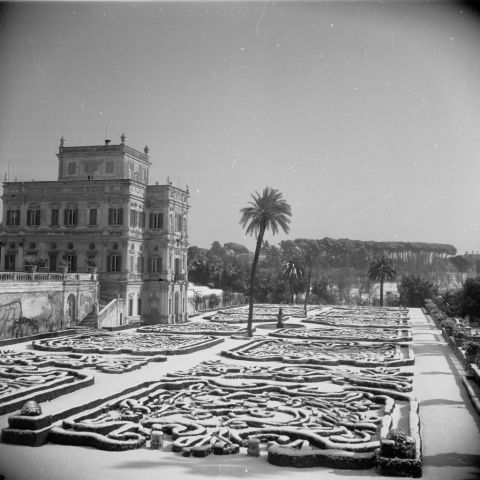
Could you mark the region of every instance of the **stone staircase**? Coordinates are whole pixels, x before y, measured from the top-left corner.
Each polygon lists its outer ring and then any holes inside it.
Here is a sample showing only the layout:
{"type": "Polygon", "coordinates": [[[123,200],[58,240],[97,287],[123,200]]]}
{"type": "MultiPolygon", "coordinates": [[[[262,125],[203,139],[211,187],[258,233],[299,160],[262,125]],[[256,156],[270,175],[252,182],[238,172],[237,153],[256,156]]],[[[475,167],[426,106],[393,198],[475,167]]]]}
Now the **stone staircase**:
{"type": "Polygon", "coordinates": [[[97,329],[98,327],[98,318],[96,312],[91,312],[79,322],[78,326],[80,327],[92,329],[97,329]]]}

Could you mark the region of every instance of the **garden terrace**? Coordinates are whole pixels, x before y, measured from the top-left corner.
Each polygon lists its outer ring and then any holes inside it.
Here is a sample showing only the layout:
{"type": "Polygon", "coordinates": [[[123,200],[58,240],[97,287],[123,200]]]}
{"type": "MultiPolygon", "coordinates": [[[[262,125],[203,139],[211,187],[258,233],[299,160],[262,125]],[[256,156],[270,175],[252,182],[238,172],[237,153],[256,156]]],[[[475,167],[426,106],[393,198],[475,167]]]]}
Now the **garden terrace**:
{"type": "Polygon", "coordinates": [[[48,351],[68,351],[80,353],[117,354],[146,355],[181,355],[207,348],[222,342],[224,340],[212,336],[200,335],[189,336],[185,335],[174,335],[140,334],[128,332],[120,333],[98,333],[84,334],[33,341],[32,344],[34,349],[48,351]]]}

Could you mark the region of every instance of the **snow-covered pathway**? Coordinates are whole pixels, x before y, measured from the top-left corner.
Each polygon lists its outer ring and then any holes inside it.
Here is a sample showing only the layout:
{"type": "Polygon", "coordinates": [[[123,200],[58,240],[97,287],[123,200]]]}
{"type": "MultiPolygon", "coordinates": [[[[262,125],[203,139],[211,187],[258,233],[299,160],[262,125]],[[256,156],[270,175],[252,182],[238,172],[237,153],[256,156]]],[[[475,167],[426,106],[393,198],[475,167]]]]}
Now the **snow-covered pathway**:
{"type": "Polygon", "coordinates": [[[444,340],[431,319],[426,319],[420,309],[410,309],[415,357],[414,393],[419,401],[420,405],[421,435],[423,443],[424,479],[433,480],[471,480],[480,478],[480,420],[461,381],[461,376],[465,374],[464,369],[444,340]]]}

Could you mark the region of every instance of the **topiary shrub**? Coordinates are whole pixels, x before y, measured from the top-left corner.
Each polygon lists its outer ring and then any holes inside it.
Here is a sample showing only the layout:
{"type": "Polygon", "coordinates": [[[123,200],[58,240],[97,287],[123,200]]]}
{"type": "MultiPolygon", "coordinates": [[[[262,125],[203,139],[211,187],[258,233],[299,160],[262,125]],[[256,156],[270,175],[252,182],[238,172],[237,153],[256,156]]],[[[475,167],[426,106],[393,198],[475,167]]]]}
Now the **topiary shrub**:
{"type": "Polygon", "coordinates": [[[386,439],[382,440],[380,449],[377,460],[377,468],[380,473],[387,476],[414,477],[422,477],[422,463],[421,458],[417,456],[415,440],[400,429],[398,428],[390,431],[386,439]]]}
{"type": "Polygon", "coordinates": [[[446,331],[447,335],[451,336],[453,333],[453,329],[456,324],[454,320],[451,318],[446,318],[440,322],[440,327],[444,329],[446,331]]]}
{"type": "Polygon", "coordinates": [[[382,442],[382,447],[381,452],[382,456],[390,458],[399,458],[406,459],[415,457],[415,442],[411,437],[407,436],[405,432],[399,428],[390,431],[387,437],[388,442],[382,442]]]}

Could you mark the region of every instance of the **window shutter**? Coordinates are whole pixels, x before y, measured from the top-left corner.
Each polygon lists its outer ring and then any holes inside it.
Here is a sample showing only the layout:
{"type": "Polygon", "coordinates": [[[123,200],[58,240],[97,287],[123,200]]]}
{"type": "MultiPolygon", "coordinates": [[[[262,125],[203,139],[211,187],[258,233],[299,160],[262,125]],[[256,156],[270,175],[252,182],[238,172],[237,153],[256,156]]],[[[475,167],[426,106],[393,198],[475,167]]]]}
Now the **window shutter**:
{"type": "Polygon", "coordinates": [[[158,225],[160,229],[163,229],[163,213],[160,213],[159,216],[159,225],[158,225]]]}
{"type": "Polygon", "coordinates": [[[111,208],[109,208],[108,213],[108,224],[111,225],[113,224],[113,209],[111,208]]]}
{"type": "Polygon", "coordinates": [[[40,210],[36,210],[35,219],[35,223],[36,225],[40,225],[40,210]]]}
{"type": "Polygon", "coordinates": [[[118,225],[123,225],[123,208],[119,208],[121,209],[118,209],[118,225]]]}
{"type": "Polygon", "coordinates": [[[68,217],[69,211],[70,210],[66,209],[64,211],[64,225],[68,225],[68,217]]]}
{"type": "Polygon", "coordinates": [[[122,257],[123,256],[119,255],[117,257],[117,267],[116,271],[120,272],[122,269],[122,257]]]}
{"type": "Polygon", "coordinates": [[[111,266],[111,260],[112,260],[110,255],[107,255],[107,272],[111,272],[112,271],[111,266]]]}

